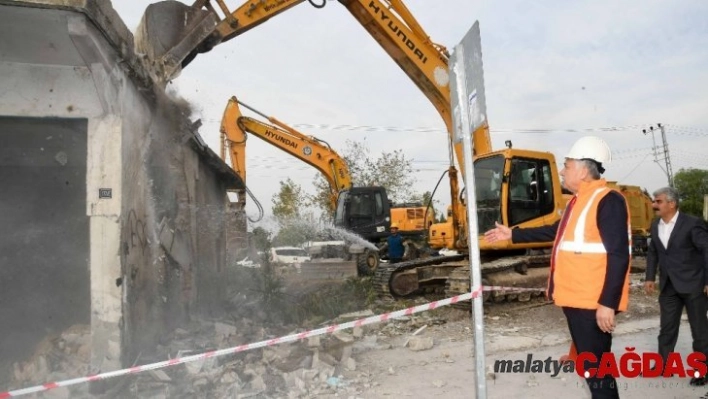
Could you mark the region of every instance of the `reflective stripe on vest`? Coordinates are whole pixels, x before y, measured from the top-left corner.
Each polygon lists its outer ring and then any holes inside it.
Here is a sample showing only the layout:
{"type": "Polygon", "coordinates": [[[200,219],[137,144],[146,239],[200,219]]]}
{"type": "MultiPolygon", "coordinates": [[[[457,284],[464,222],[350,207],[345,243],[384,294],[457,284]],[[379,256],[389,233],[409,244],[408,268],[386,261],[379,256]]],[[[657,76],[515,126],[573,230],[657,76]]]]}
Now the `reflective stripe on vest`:
{"type": "Polygon", "coordinates": [[[560,251],[566,251],[573,252],[577,254],[584,253],[606,253],[606,249],[602,243],[585,243],[585,230],[587,215],[591,207],[593,206],[595,197],[609,188],[603,187],[595,190],[586,205],[581,212],[578,218],[574,231],[574,241],[561,241],[559,248],[560,251]]]}
{"type": "MultiPolygon", "coordinates": [[[[585,230],[587,215],[591,207],[594,203],[596,196],[606,190],[610,190],[606,186],[595,190],[590,199],[579,216],[574,233],[574,241],[560,241],[558,250],[572,252],[577,254],[586,253],[607,253],[606,249],[602,243],[585,243],[585,230]]],[[[628,228],[629,248],[630,257],[632,253],[632,244],[631,227],[628,228]]]]}

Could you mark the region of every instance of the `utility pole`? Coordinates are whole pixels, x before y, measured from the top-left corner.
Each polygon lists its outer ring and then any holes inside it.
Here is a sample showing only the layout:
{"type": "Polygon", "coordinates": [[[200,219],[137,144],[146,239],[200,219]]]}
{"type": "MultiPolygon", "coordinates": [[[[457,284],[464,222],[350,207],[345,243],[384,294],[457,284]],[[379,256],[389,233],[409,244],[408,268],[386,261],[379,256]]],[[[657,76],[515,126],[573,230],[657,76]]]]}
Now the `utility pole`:
{"type": "MultiPolygon", "coordinates": [[[[656,143],[656,139],[654,134],[655,130],[654,126],[649,126],[649,131],[652,136],[653,144],[654,160],[664,172],[666,174],[669,186],[674,187],[672,167],[669,152],[669,148],[668,143],[666,138],[665,127],[661,123],[657,123],[658,130],[661,132],[662,144],[663,159],[665,163],[665,167],[662,167],[659,157],[658,148],[656,143]]],[[[643,129],[642,131],[645,136],[648,132],[647,129],[643,129]]]]}

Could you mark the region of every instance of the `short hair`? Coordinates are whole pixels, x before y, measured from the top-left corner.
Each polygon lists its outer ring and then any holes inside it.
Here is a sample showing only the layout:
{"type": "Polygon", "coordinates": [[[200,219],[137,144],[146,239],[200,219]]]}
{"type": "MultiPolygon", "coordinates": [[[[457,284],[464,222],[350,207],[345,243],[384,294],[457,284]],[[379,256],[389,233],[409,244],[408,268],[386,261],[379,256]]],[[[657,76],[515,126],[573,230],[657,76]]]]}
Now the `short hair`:
{"type": "Polygon", "coordinates": [[[653,192],[653,196],[655,197],[659,195],[665,195],[668,202],[675,202],[678,210],[679,205],[679,194],[678,190],[672,187],[662,187],[653,192]]]}
{"type": "Polygon", "coordinates": [[[579,159],[575,161],[580,165],[577,166],[583,166],[588,169],[589,174],[593,180],[599,180],[603,171],[604,171],[598,162],[590,159],[579,159]]]}

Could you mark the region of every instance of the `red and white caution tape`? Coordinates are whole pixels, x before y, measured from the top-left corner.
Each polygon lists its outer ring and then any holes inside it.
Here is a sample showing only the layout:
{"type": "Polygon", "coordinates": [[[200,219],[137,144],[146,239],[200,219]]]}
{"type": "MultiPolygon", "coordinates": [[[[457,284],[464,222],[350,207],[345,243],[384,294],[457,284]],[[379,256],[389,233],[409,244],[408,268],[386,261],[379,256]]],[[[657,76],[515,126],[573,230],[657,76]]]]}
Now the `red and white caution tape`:
{"type": "Polygon", "coordinates": [[[0,392],[0,399],[25,395],[50,390],[56,388],[103,380],[115,377],[168,367],[176,365],[210,358],[233,354],[264,347],[272,346],[283,343],[293,342],[320,335],[329,334],[346,329],[378,323],[434,309],[477,297],[484,291],[527,292],[532,291],[536,292],[545,290],[537,288],[526,288],[491,286],[483,286],[476,290],[468,293],[393,312],[372,316],[366,318],[340,324],[336,324],[313,330],[249,344],[242,345],[226,349],[212,351],[150,364],[139,366],[57,382],[53,382],[26,388],[4,392],[0,392]]]}

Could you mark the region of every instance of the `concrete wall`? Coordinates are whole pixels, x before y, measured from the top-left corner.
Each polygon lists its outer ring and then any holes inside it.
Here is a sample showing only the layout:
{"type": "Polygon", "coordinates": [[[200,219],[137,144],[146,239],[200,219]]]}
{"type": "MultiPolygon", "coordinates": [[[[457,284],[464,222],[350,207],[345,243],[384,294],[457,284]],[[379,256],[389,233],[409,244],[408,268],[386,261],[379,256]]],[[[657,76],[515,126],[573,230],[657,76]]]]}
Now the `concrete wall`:
{"type": "MultiPolygon", "coordinates": [[[[90,323],[92,338],[92,371],[107,371],[133,363],[139,353],[150,353],[161,337],[200,312],[216,314],[223,299],[226,234],[229,217],[239,222],[229,227],[245,234],[243,219],[228,211],[226,189],[239,188],[240,181],[212,152],[203,146],[191,127],[187,107],[173,102],[158,88],[148,82],[131,52],[133,38],[106,1],[45,1],[40,9],[35,3],[0,0],[0,78],[0,120],[26,121],[29,134],[21,142],[34,145],[31,136],[43,137],[39,126],[43,123],[53,126],[71,120],[85,121],[85,159],[69,158],[68,164],[83,166],[83,184],[73,186],[67,205],[81,204],[88,242],[77,237],[75,256],[84,256],[85,262],[73,265],[86,276],[79,290],[61,283],[47,292],[26,278],[20,291],[25,295],[43,296],[47,299],[58,293],[80,303],[71,322],[90,323]]],[[[2,190],[17,193],[41,183],[34,179],[14,178],[2,190]]],[[[15,259],[0,258],[0,270],[20,274],[15,259]]],[[[54,330],[64,328],[67,321],[46,323],[45,329],[54,330]]],[[[37,214],[33,222],[56,224],[54,219],[37,214]]],[[[41,246],[47,241],[29,237],[31,246],[41,246]]],[[[6,235],[0,235],[0,248],[11,244],[6,235]]],[[[10,162],[18,163],[30,159],[16,156],[10,162]]],[[[0,280],[0,292],[6,290],[7,280],[0,280]]],[[[29,350],[31,342],[24,342],[21,349],[29,350]]],[[[49,207],[60,212],[61,205],[49,207]]],[[[0,155],[10,150],[0,147],[0,155]]],[[[20,299],[12,307],[22,306],[20,299]]]]}

